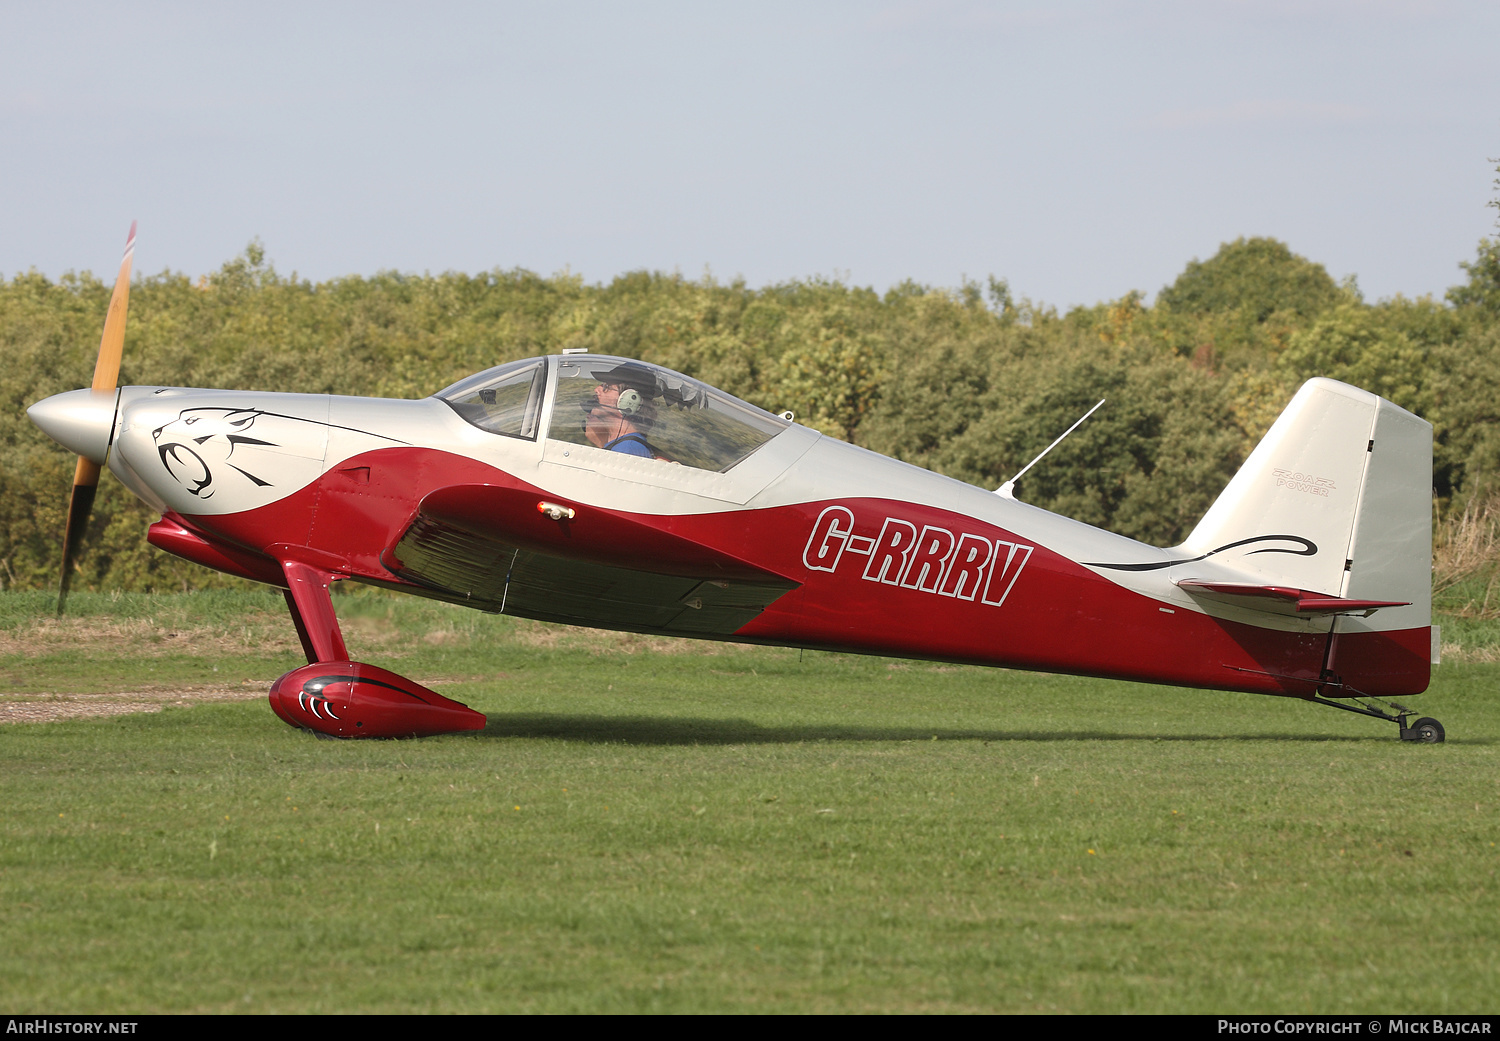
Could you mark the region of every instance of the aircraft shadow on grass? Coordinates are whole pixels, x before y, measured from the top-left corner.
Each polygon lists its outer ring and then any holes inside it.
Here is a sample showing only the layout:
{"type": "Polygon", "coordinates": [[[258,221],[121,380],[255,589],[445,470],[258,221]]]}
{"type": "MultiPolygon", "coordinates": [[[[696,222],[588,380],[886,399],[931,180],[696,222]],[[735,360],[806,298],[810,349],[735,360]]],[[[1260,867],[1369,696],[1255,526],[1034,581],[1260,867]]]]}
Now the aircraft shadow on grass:
{"type": "Polygon", "coordinates": [[[841,724],[812,724],[768,727],[745,720],[681,717],[490,713],[482,735],[487,738],[549,738],[603,744],[660,745],[792,744],[807,742],[910,742],[953,741],[1014,742],[1119,741],[1234,742],[1268,741],[1283,742],[1364,742],[1378,738],[1360,736],[1293,733],[1269,734],[1170,734],[1091,731],[1044,731],[864,726],[841,724]]]}

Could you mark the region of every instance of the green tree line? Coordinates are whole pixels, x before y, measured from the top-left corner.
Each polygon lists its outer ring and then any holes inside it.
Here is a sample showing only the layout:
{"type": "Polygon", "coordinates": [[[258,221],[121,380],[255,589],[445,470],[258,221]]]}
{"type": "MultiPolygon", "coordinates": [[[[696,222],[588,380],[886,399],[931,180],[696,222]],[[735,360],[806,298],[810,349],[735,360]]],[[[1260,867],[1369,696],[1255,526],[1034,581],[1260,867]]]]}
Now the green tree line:
{"type": "MultiPolygon", "coordinates": [[[[1184,537],[1304,379],[1325,374],[1375,391],[1432,421],[1437,437],[1433,493],[1439,511],[1457,511],[1491,493],[1500,468],[1500,241],[1484,240],[1445,299],[1398,297],[1373,303],[1274,239],[1240,239],[1191,264],[1147,306],[1143,293],[1065,312],[1013,297],[1003,280],[938,289],[907,282],[883,294],[834,280],[805,280],[764,287],[636,271],[596,286],[566,274],[544,277],[521,269],[470,274],[356,276],[317,283],[278,274],[257,243],[210,275],[194,278],[168,271],[133,283],[121,382],[421,398],[470,373],[511,360],[577,347],[662,363],[835,436],[989,489],[1011,476],[1102,396],[1109,403],[1018,485],[1018,496],[1032,503],[1149,542],[1168,546],[1184,537]]],[[[54,586],[73,460],[26,421],[25,406],[52,393],[89,384],[110,287],[88,273],[52,280],[33,272],[0,281],[0,585],[9,590],[54,586]]],[[[154,515],[106,476],[79,561],[74,588],[144,590],[229,584],[233,581],[154,550],[143,539],[154,515]]]]}

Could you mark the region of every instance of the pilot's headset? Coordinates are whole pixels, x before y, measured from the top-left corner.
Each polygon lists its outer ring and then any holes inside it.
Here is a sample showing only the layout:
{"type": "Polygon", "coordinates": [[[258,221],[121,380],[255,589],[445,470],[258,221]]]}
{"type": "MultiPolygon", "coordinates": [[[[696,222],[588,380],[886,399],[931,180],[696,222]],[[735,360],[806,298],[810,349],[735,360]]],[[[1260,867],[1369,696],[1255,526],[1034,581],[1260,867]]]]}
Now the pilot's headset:
{"type": "Polygon", "coordinates": [[[622,387],[618,396],[616,407],[620,413],[629,416],[633,416],[640,412],[645,399],[640,391],[632,387],[622,387]]]}

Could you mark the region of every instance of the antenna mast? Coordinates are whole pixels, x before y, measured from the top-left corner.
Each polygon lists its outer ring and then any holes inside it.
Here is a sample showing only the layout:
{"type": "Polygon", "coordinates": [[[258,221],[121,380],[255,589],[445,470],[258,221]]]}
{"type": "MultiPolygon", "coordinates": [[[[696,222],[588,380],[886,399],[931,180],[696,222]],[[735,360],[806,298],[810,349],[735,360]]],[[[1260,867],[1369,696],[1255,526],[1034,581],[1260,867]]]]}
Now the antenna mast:
{"type": "Polygon", "coordinates": [[[1101,399],[1061,435],[1013,477],[996,489],[995,493],[1007,499],[1014,499],[1014,487],[1017,481],[1049,452],[1059,444],[1105,403],[1106,399],[1101,399]]]}

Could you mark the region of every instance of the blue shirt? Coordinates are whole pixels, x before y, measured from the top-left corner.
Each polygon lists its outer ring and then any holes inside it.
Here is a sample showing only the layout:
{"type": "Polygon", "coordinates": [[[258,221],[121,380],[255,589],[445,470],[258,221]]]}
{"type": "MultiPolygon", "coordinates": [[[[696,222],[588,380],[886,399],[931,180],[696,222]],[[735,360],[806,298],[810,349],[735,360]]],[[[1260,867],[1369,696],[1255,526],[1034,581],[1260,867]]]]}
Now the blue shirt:
{"type": "Polygon", "coordinates": [[[655,454],[645,441],[644,435],[637,432],[631,432],[609,442],[603,447],[607,450],[644,458],[654,458],[655,454]]]}

